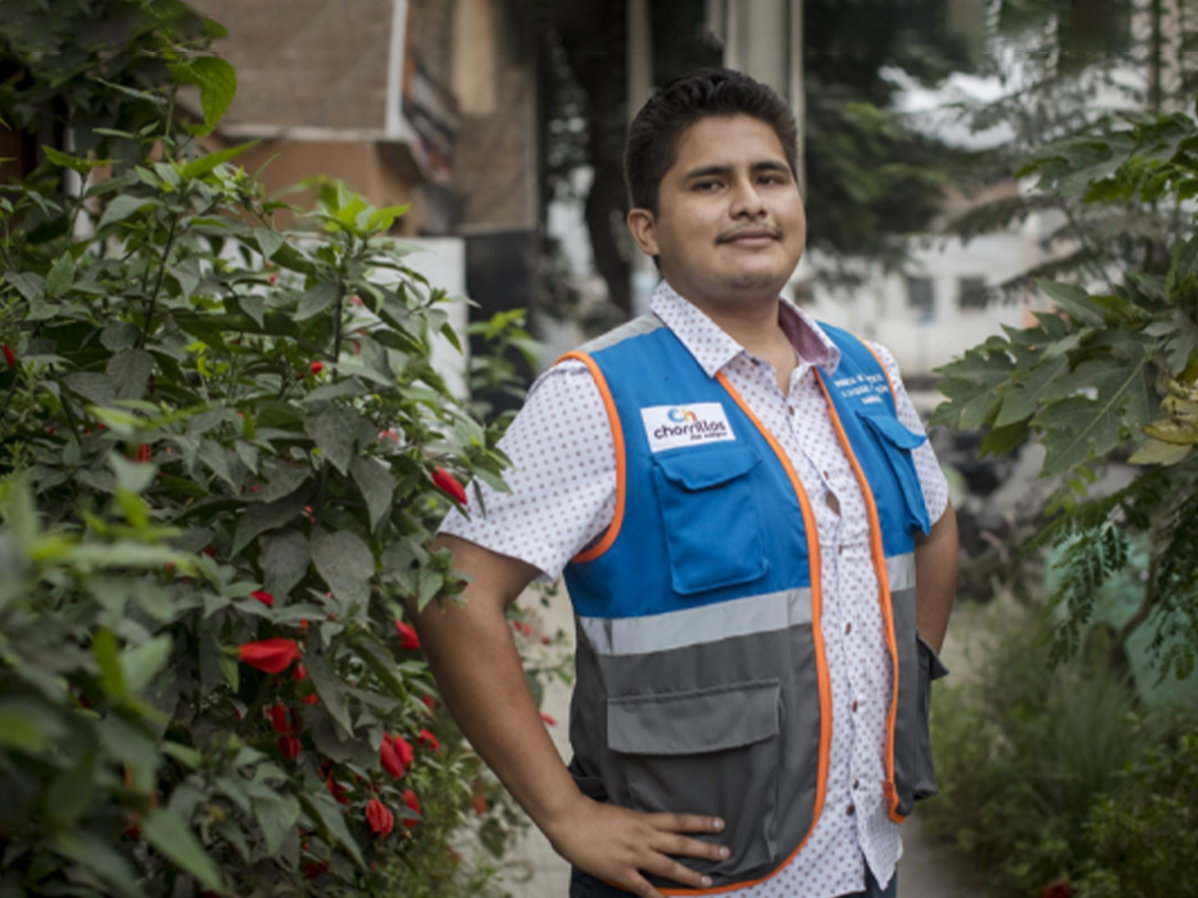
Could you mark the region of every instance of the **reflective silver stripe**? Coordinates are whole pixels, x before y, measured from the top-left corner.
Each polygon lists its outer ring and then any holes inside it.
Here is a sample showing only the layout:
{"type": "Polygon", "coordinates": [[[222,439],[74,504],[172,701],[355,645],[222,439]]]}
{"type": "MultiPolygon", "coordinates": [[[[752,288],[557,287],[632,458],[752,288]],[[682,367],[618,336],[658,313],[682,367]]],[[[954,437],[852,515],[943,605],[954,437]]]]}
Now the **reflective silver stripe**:
{"type": "Polygon", "coordinates": [[[912,588],[916,585],[915,556],[913,552],[903,555],[888,557],[886,561],[890,592],[912,588]]]}
{"type": "Polygon", "coordinates": [[[646,313],[581,346],[578,351],[590,355],[617,344],[626,339],[651,333],[665,325],[654,313],[646,313]]]}
{"type": "Polygon", "coordinates": [[[614,619],[579,617],[579,624],[595,653],[601,655],[629,655],[668,650],[718,641],[726,638],[780,630],[811,622],[811,592],[809,588],[795,589],[754,596],[656,615],[614,619]]]}

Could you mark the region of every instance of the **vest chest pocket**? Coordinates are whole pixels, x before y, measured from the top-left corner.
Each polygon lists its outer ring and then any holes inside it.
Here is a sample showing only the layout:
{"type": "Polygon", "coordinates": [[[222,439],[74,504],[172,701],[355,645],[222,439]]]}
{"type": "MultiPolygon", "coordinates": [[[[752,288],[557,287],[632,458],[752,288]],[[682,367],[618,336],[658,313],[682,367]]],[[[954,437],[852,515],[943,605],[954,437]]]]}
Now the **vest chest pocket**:
{"type": "Polygon", "coordinates": [[[686,866],[717,877],[734,877],[775,861],[782,711],[779,680],[766,680],[684,692],[611,698],[607,699],[608,748],[620,754],[631,806],[638,811],[719,815],[726,823],[724,833],[700,838],[730,847],[730,859],[717,863],[679,857],[686,866]]]}
{"type": "Polygon", "coordinates": [[[767,574],[768,562],[764,553],[760,518],[749,475],[762,459],[748,448],[732,447],[697,451],[667,451],[654,456],[653,476],[666,535],[673,589],[680,594],[691,594],[755,580],[767,574]]]}
{"type": "Polygon", "coordinates": [[[901,518],[908,528],[916,527],[926,534],[931,527],[920,483],[911,455],[912,450],[926,442],[927,437],[909,430],[900,422],[895,414],[881,402],[866,406],[857,406],[856,413],[866,432],[875,440],[903,498],[903,511],[901,518]]]}

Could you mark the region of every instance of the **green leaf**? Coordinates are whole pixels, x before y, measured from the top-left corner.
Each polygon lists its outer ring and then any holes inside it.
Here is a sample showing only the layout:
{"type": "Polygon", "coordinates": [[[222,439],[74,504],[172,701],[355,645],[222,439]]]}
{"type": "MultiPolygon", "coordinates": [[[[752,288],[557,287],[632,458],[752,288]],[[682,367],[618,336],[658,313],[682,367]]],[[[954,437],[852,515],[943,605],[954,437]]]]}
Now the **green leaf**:
{"type": "Polygon", "coordinates": [[[200,88],[201,107],[206,125],[215,126],[225,114],[236,94],[238,83],[235,69],[229,62],[216,57],[202,57],[191,60],[190,68],[200,88]]]}
{"type": "Polygon", "coordinates": [[[281,533],[264,536],[261,541],[262,551],[259,559],[265,579],[265,590],[275,596],[277,602],[281,602],[307,574],[310,561],[310,552],[307,538],[299,530],[288,530],[281,533]]]}
{"type": "Polygon", "coordinates": [[[70,832],[59,831],[53,835],[53,847],[61,855],[84,866],[102,880],[113,886],[116,891],[130,898],[143,898],[144,893],[138,884],[138,872],[127,858],[110,846],[106,840],[87,831],[77,829],[70,832]]]}
{"type": "Polygon", "coordinates": [[[67,293],[74,282],[76,265],[74,257],[69,251],[62,254],[54,263],[47,275],[45,281],[45,292],[48,298],[57,298],[67,293]]]}
{"type": "Polygon", "coordinates": [[[61,724],[53,718],[46,708],[24,700],[0,700],[0,745],[30,754],[39,754],[47,748],[51,740],[62,733],[61,724]]]}
{"type": "Polygon", "coordinates": [[[120,660],[124,681],[130,693],[137,694],[148,686],[167,664],[172,648],[172,638],[168,635],[163,635],[150,640],[123,653],[120,660]]]}
{"type": "Polygon", "coordinates": [[[1004,427],[1034,415],[1038,409],[1044,391],[1062,374],[1068,369],[1068,360],[1064,355],[1044,360],[1031,369],[1027,375],[1020,379],[1008,390],[1003,393],[1001,409],[994,423],[996,427],[1004,427]]]}
{"type": "Polygon", "coordinates": [[[363,497],[366,501],[372,530],[384,519],[391,509],[396,484],[392,473],[376,460],[367,456],[357,455],[350,464],[350,472],[363,497]]]}
{"type": "Polygon", "coordinates": [[[1198,234],[1185,241],[1179,241],[1174,250],[1169,270],[1166,277],[1166,294],[1172,302],[1177,303],[1176,294],[1180,285],[1191,275],[1198,273],[1198,234]]]}
{"type": "Polygon", "coordinates": [[[107,226],[124,221],[144,209],[160,205],[156,200],[145,197],[138,197],[125,194],[121,194],[113,199],[104,210],[97,228],[98,231],[103,231],[107,226]]]}
{"type": "Polygon", "coordinates": [[[110,359],[106,368],[106,373],[115,393],[115,399],[141,399],[145,392],[149,379],[155,368],[155,358],[146,350],[132,349],[117,353],[110,359]]]}
{"type": "Polygon", "coordinates": [[[1170,443],[1150,438],[1146,443],[1129,458],[1129,463],[1139,465],[1158,464],[1164,466],[1171,466],[1179,463],[1189,456],[1194,447],[1187,445],[1170,443]]]}
{"type": "Polygon", "coordinates": [[[1075,285],[1045,280],[1037,280],[1037,284],[1060,308],[1082,325],[1100,326],[1105,322],[1100,308],[1095,307],[1086,291],[1075,285]]]}
{"type": "Polygon", "coordinates": [[[216,167],[228,161],[245,152],[258,144],[259,140],[254,140],[247,143],[203,156],[186,164],[181,171],[181,177],[185,180],[201,178],[213,171],[216,167]]]}
{"type": "Polygon", "coordinates": [[[265,262],[271,260],[285,242],[284,237],[279,233],[269,228],[260,228],[253,229],[253,237],[265,262]]]}
{"type": "Polygon", "coordinates": [[[93,639],[93,653],[100,672],[100,682],[106,693],[117,698],[124,698],[128,694],[121,667],[119,647],[116,636],[107,628],[100,628],[93,639]]]}
{"type": "Polygon", "coordinates": [[[267,856],[274,856],[282,845],[284,840],[295,825],[300,813],[300,803],[294,796],[287,794],[278,794],[273,800],[263,797],[253,797],[252,803],[255,816],[262,830],[266,845],[267,856]]]}
{"type": "Polygon", "coordinates": [[[354,730],[350,719],[344,685],[328,664],[323,654],[310,651],[305,657],[305,667],[326,710],[347,735],[353,734],[354,730]]]}
{"type": "Polygon", "coordinates": [[[115,451],[108,456],[108,461],[116,474],[118,487],[134,494],[140,494],[153,483],[158,469],[154,463],[145,463],[131,462],[115,451]]]}
{"type": "Polygon", "coordinates": [[[164,741],[161,746],[163,753],[175,759],[190,769],[199,769],[203,762],[203,757],[201,753],[193,748],[169,741],[164,741]]]}
{"type": "Polygon", "coordinates": [[[113,160],[88,160],[72,155],[49,146],[43,145],[42,149],[49,161],[58,166],[71,169],[82,176],[87,174],[92,169],[105,165],[111,164],[113,160]]]}
{"type": "Polygon", "coordinates": [[[346,850],[360,868],[366,869],[359,847],[347,828],[342,809],[327,792],[302,793],[300,799],[305,811],[317,821],[323,824],[330,833],[346,850]]]}
{"type": "Polygon", "coordinates": [[[355,438],[359,431],[360,416],[351,409],[332,403],[321,406],[311,406],[304,422],[305,431],[322,451],[329,462],[342,474],[347,474],[352,455],[355,438]]]}
{"type": "Polygon", "coordinates": [[[231,554],[236,555],[251,542],[261,534],[282,527],[296,519],[308,499],[308,490],[306,486],[289,495],[274,502],[249,506],[238,522],[235,532],[231,554]]]}
{"type": "Polygon", "coordinates": [[[16,288],[20,295],[28,301],[31,305],[43,302],[45,291],[44,280],[41,276],[31,272],[19,272],[10,270],[5,273],[5,279],[16,288]]]}
{"type": "Polygon", "coordinates": [[[225,888],[219,870],[192,831],[179,816],[169,809],[160,809],[150,813],[141,821],[140,825],[144,839],[161,854],[182,870],[194,877],[205,889],[224,894],[225,888]]]}
{"type": "Polygon", "coordinates": [[[1145,356],[1136,361],[1092,360],[1082,364],[1069,377],[1058,380],[1045,394],[1046,399],[1057,400],[1043,407],[1031,424],[1044,430],[1043,443],[1048,452],[1041,475],[1048,476],[1062,473],[1086,462],[1093,455],[1103,456],[1119,444],[1123,427],[1138,433],[1150,421],[1155,402],[1149,358],[1145,356]],[[1078,392],[1093,392],[1095,399],[1078,392]]]}
{"type": "Polygon", "coordinates": [[[311,546],[312,558],[317,570],[335,596],[342,602],[364,604],[369,601],[371,580],[374,573],[374,559],[368,546],[353,532],[345,530],[333,532],[318,527],[312,535],[311,546]]]}
{"type": "Polygon", "coordinates": [[[258,492],[251,495],[251,501],[262,503],[273,502],[293,493],[311,477],[312,471],[307,465],[288,465],[277,459],[270,458],[263,464],[263,476],[266,480],[265,484],[261,485],[258,492]]]}
{"type": "Polygon", "coordinates": [[[95,751],[88,751],[64,771],[56,776],[44,795],[42,802],[45,814],[58,827],[72,827],[89,807],[94,796],[95,751]]]}
{"type": "Polygon", "coordinates": [[[325,311],[336,301],[340,287],[336,282],[328,281],[323,281],[318,283],[301,297],[295,318],[299,321],[304,321],[325,311]]]}

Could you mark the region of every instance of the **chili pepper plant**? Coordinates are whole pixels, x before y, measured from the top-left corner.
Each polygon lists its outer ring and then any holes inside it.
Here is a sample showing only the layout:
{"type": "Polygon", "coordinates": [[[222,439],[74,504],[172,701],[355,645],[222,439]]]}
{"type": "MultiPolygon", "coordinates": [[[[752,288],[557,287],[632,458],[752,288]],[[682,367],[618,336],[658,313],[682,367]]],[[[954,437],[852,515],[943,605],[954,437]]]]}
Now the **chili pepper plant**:
{"type": "MultiPolygon", "coordinates": [[[[0,86],[0,114],[13,132],[55,135],[28,176],[0,185],[0,686],[0,889],[6,895],[137,896],[394,893],[397,875],[450,885],[458,862],[445,843],[475,812],[479,763],[440,709],[417,640],[403,637],[407,602],[444,602],[461,591],[445,553],[430,549],[431,528],[473,477],[500,484],[499,426],[480,423],[428,361],[436,334],[457,343],[445,310],[448,297],[404,264],[409,249],[387,235],[404,208],[373,208],[340,183],[319,184],[314,208],[303,211],[266,197],[257,177],[236,165],[242,145],[206,153],[199,144],[232,99],[236,73],[208,49],[222,29],[179,4],[116,0],[55,8],[19,0],[6,6],[0,44],[20,73],[0,86]],[[180,119],[178,97],[183,85],[198,89],[204,121],[180,119]]],[[[518,320],[509,320],[500,338],[525,342],[518,320]]]]}

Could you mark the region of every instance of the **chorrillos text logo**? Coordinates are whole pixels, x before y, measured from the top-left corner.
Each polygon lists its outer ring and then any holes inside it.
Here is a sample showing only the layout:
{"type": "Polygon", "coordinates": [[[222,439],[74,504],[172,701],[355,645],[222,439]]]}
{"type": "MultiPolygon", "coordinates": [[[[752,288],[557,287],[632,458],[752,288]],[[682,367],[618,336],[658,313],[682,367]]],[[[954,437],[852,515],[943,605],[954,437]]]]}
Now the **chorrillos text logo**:
{"type": "Polygon", "coordinates": [[[641,413],[651,453],[693,444],[736,439],[721,403],[696,403],[675,406],[658,406],[642,408],[641,413]]]}

